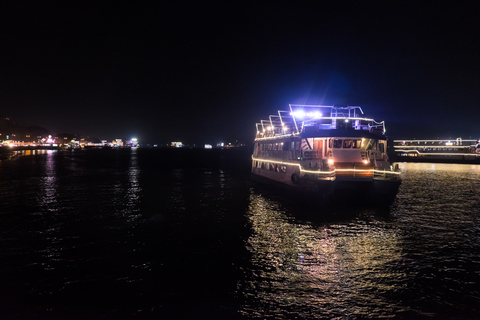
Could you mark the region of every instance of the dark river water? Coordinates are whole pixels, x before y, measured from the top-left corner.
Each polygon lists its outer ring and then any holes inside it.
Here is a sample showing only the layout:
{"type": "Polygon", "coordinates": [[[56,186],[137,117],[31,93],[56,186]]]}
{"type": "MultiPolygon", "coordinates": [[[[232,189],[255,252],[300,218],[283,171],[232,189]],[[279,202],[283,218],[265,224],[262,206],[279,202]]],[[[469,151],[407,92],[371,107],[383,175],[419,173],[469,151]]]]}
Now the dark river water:
{"type": "Polygon", "coordinates": [[[345,205],[324,208],[305,205],[250,180],[250,150],[123,149],[118,150],[47,151],[24,152],[0,161],[0,319],[372,319],[383,318],[406,319],[480,319],[480,166],[445,164],[400,164],[403,181],[396,199],[389,208],[358,206],[345,200],[345,205]]]}

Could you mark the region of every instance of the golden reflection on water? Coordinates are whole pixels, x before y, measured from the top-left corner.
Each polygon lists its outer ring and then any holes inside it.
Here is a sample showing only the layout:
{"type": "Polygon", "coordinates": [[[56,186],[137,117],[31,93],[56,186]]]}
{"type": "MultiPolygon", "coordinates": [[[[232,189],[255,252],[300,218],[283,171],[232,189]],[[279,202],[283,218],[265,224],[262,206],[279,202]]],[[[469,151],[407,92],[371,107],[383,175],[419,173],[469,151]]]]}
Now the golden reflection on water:
{"type": "Polygon", "coordinates": [[[397,311],[403,307],[394,305],[386,297],[392,291],[402,289],[395,287],[406,275],[392,267],[402,259],[402,251],[399,244],[399,237],[395,231],[378,225],[385,223],[377,221],[368,222],[356,220],[339,224],[333,223],[316,226],[309,223],[297,222],[286,213],[278,203],[267,199],[261,195],[253,193],[250,198],[249,217],[252,228],[252,234],[248,241],[247,246],[252,255],[252,273],[244,285],[239,287],[246,300],[241,312],[248,317],[263,317],[267,314],[275,318],[292,318],[292,311],[301,318],[323,318],[342,317],[352,315],[359,316],[372,315],[372,304],[381,310],[376,316],[383,316],[393,310],[397,311]]]}
{"type": "MultiPolygon", "coordinates": [[[[126,219],[127,222],[135,222],[141,218],[140,207],[142,189],[139,181],[141,170],[138,164],[137,148],[132,148],[129,158],[128,168],[125,176],[120,175],[112,189],[113,193],[111,196],[111,202],[116,211],[115,215],[119,218],[126,219]]],[[[111,187],[108,184],[107,187],[111,187]]]]}
{"type": "Polygon", "coordinates": [[[58,262],[62,260],[63,252],[65,248],[63,244],[63,237],[59,236],[59,230],[61,227],[62,223],[57,220],[56,216],[60,214],[59,205],[59,189],[57,174],[55,157],[57,152],[56,150],[40,150],[44,153],[46,158],[44,171],[44,175],[41,179],[40,186],[40,191],[38,197],[41,210],[37,215],[46,215],[45,219],[51,221],[50,225],[45,230],[39,231],[46,244],[39,252],[42,257],[41,262],[42,268],[47,271],[54,270],[58,262]]]}
{"type": "Polygon", "coordinates": [[[458,212],[471,211],[465,208],[473,208],[477,207],[480,200],[480,165],[463,164],[419,163],[400,163],[400,168],[403,181],[400,187],[399,196],[401,202],[408,206],[416,205],[424,210],[435,211],[437,216],[442,215],[446,211],[451,211],[450,216],[446,219],[459,218],[458,212]]]}
{"type": "Polygon", "coordinates": [[[138,165],[137,152],[137,148],[132,148],[128,173],[128,181],[126,193],[127,201],[127,208],[126,212],[128,217],[128,221],[131,222],[136,221],[141,216],[139,208],[140,204],[140,194],[142,190],[139,180],[140,173],[141,171],[138,165]]]}
{"type": "Polygon", "coordinates": [[[58,191],[57,176],[55,168],[55,160],[54,158],[56,151],[52,150],[46,150],[46,158],[44,175],[41,180],[42,182],[41,191],[39,195],[39,200],[41,205],[46,211],[51,212],[56,212],[58,209],[58,191]]]}

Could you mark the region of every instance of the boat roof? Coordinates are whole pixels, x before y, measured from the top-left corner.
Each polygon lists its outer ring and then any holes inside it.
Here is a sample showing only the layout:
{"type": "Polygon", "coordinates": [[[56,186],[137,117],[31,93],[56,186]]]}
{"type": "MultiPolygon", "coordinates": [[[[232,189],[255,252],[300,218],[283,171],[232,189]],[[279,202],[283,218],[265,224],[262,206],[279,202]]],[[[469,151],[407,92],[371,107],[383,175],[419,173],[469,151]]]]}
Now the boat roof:
{"type": "Polygon", "coordinates": [[[339,136],[384,135],[386,131],[384,121],[378,122],[373,119],[363,117],[364,112],[360,106],[331,106],[315,105],[289,104],[289,110],[279,110],[277,115],[270,115],[268,120],[262,120],[256,124],[257,131],[255,140],[260,140],[276,138],[283,138],[292,136],[313,137],[339,136]]]}

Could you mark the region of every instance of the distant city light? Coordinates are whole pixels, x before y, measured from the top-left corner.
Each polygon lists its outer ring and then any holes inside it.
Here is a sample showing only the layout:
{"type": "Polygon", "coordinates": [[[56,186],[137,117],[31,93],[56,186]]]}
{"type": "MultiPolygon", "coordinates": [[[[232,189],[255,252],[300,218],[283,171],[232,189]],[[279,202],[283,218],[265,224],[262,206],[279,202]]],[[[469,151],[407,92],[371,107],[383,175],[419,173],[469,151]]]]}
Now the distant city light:
{"type": "Polygon", "coordinates": [[[204,148],[207,149],[212,149],[212,145],[208,144],[205,144],[204,148]]]}
{"type": "Polygon", "coordinates": [[[52,144],[55,143],[55,140],[51,138],[53,137],[50,135],[49,135],[45,142],[48,144],[52,144]]]}
{"type": "Polygon", "coordinates": [[[127,141],[127,146],[129,146],[135,148],[139,146],[139,143],[137,138],[132,138],[131,140],[127,141]]]}
{"type": "Polygon", "coordinates": [[[115,147],[123,147],[123,140],[121,139],[116,139],[112,141],[112,146],[115,147]]]}

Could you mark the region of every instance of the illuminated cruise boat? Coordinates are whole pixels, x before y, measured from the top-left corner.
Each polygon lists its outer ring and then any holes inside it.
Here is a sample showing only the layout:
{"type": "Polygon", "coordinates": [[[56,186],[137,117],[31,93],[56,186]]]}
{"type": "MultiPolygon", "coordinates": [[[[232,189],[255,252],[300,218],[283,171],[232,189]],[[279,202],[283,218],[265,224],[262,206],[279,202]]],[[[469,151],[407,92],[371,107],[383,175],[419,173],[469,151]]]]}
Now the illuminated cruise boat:
{"type": "Polygon", "coordinates": [[[256,124],[257,130],[252,158],[252,176],[257,180],[285,187],[291,190],[295,190],[313,199],[327,200],[334,199],[343,199],[347,201],[353,198],[371,199],[371,195],[381,203],[390,202],[396,195],[400,182],[399,168],[390,162],[387,153],[387,139],[385,135],[385,124],[365,117],[361,108],[357,106],[338,107],[330,106],[289,104],[289,111],[278,111],[278,115],[272,115],[256,124]]]}
{"type": "Polygon", "coordinates": [[[465,163],[480,163],[480,140],[463,140],[461,137],[454,140],[394,140],[394,148],[395,156],[398,161],[413,162],[442,162],[465,163]]]}

